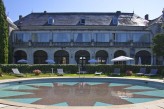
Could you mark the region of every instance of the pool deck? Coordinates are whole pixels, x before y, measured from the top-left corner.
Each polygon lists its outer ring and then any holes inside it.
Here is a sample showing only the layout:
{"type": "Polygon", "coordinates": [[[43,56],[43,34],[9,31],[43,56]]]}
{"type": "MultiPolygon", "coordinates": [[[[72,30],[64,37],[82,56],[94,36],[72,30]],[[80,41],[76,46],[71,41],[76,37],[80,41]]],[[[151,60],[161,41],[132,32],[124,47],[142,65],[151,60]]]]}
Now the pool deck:
{"type": "MultiPolygon", "coordinates": [[[[107,106],[67,106],[69,107],[61,106],[53,106],[37,105],[29,104],[13,102],[9,101],[7,101],[0,99],[0,109],[164,109],[164,99],[154,101],[150,102],[141,103],[135,104],[123,105],[107,106]]],[[[0,80],[0,83],[14,81],[24,80],[37,79],[44,79],[42,78],[21,78],[19,79],[12,79],[0,80]]],[[[142,80],[153,81],[164,83],[164,80],[151,79],[135,78],[134,79],[142,80]]],[[[102,78],[118,78],[116,77],[99,77],[102,78]]],[[[65,77],[56,77],[57,78],[65,78],[65,77]]],[[[131,78],[125,78],[128,79],[133,79],[131,78]]],[[[95,78],[98,78],[96,75],[95,78]]],[[[51,77],[51,78],[55,78],[55,77],[51,77]]],[[[68,78],[67,76],[66,79],[67,78],[68,78]]]]}

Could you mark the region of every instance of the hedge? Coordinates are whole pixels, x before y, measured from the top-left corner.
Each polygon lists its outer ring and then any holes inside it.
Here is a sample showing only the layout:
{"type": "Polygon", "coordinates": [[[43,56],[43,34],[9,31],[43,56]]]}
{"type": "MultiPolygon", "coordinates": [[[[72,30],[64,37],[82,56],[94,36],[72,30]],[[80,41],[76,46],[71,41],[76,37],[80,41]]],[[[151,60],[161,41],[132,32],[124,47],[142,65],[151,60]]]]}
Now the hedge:
{"type": "Polygon", "coordinates": [[[78,71],[78,67],[75,65],[61,65],[57,64],[53,65],[45,64],[36,64],[32,65],[26,64],[1,64],[0,67],[4,73],[10,73],[12,72],[12,68],[18,68],[21,73],[32,73],[34,69],[35,70],[38,69],[42,71],[42,73],[51,73],[52,71],[52,67],[53,69],[53,71],[56,72],[57,70],[57,68],[63,68],[66,73],[71,73],[76,72],[78,71]]]}
{"type": "MultiPolygon", "coordinates": [[[[56,64],[52,65],[48,64],[36,64],[32,65],[26,64],[1,64],[0,67],[2,71],[2,72],[7,73],[8,73],[12,72],[11,68],[18,68],[21,73],[32,73],[34,69],[35,70],[38,69],[42,71],[42,73],[51,73],[52,71],[52,67],[55,73],[57,70],[57,68],[63,68],[64,72],[67,73],[77,73],[78,71],[78,65],[68,64],[64,65],[56,64]]],[[[158,73],[160,76],[164,76],[164,66],[159,66],[143,65],[116,65],[100,64],[92,64],[94,65],[89,64],[85,66],[85,68],[87,72],[88,73],[92,74],[97,71],[98,72],[104,72],[102,73],[108,75],[113,72],[114,68],[120,68],[122,76],[123,75],[124,75],[126,71],[126,70],[130,70],[134,72],[132,73],[138,73],[140,68],[143,67],[145,67],[147,69],[147,73],[151,72],[150,71],[150,69],[154,68],[158,69],[158,73]]]]}

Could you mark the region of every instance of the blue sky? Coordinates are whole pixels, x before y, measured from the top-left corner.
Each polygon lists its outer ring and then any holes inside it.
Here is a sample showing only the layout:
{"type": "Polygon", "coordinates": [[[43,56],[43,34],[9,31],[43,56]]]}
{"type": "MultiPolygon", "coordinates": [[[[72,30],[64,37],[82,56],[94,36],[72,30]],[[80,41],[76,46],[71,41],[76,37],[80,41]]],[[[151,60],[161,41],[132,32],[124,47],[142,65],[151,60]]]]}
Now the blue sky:
{"type": "Polygon", "coordinates": [[[21,15],[25,16],[33,12],[42,12],[46,10],[48,12],[114,12],[118,11],[125,12],[133,12],[143,18],[145,14],[149,14],[149,18],[150,20],[158,17],[162,14],[162,11],[164,7],[164,0],[3,0],[6,10],[6,14],[14,21],[18,20],[20,14],[21,15]]]}

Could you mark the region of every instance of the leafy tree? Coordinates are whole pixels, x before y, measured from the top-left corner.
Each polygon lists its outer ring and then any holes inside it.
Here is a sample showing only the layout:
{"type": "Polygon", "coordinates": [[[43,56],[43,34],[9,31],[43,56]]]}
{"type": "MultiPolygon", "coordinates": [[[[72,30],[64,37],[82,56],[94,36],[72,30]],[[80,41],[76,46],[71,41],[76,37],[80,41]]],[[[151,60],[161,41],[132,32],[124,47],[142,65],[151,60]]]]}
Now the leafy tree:
{"type": "Polygon", "coordinates": [[[8,62],[8,39],[9,33],[8,26],[7,17],[5,13],[5,9],[4,4],[2,0],[0,0],[0,63],[3,64],[7,64],[8,62]]]}
{"type": "Polygon", "coordinates": [[[153,47],[153,52],[156,53],[157,56],[163,56],[164,58],[164,34],[160,33],[162,34],[157,34],[153,39],[154,46],[153,47]]]}

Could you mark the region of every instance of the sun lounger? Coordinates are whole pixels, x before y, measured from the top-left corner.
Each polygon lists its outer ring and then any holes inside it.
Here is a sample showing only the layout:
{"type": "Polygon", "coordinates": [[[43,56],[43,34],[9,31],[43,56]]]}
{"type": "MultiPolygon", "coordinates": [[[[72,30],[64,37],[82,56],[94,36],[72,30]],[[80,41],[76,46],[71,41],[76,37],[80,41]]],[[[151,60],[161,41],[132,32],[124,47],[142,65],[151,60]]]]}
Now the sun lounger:
{"type": "Polygon", "coordinates": [[[64,74],[63,69],[57,69],[57,75],[59,76],[63,76],[64,74]]]}
{"type": "Polygon", "coordinates": [[[146,74],[146,68],[140,68],[140,70],[137,74],[136,72],[136,75],[141,76],[145,74],[146,74]]]}
{"type": "Polygon", "coordinates": [[[120,68],[115,68],[113,73],[110,74],[112,75],[120,75],[120,68]]]}
{"type": "Polygon", "coordinates": [[[96,70],[95,75],[101,75],[103,73],[101,72],[97,72],[96,70]]]}
{"type": "Polygon", "coordinates": [[[148,74],[143,74],[146,76],[153,76],[157,75],[157,73],[158,69],[151,69],[150,73],[148,74]]]}
{"type": "Polygon", "coordinates": [[[22,73],[21,74],[17,68],[12,68],[12,72],[17,76],[24,77],[22,76],[26,76],[22,73]]]}

